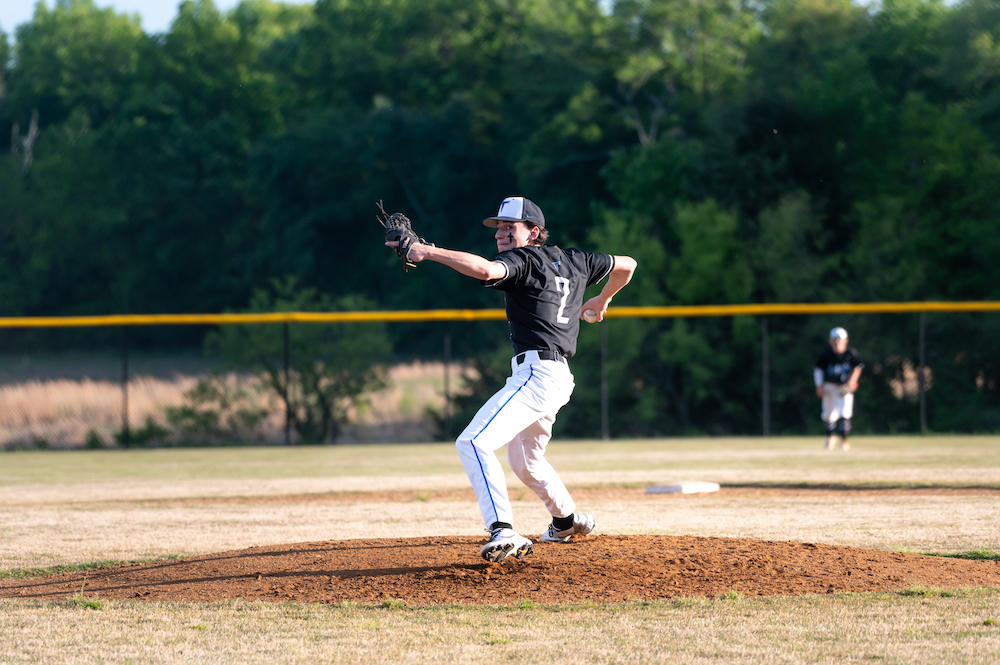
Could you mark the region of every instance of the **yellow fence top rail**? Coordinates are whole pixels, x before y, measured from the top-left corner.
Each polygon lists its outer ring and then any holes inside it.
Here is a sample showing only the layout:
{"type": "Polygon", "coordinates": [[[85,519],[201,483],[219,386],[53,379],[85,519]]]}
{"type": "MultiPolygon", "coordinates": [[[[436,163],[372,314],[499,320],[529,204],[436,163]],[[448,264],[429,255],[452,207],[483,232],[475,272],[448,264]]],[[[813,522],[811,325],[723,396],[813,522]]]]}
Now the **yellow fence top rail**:
{"type": "MultiPolygon", "coordinates": [[[[410,322],[504,320],[505,312],[501,309],[442,309],[414,311],[295,312],[202,314],[151,314],[48,317],[20,317],[0,318],[0,328],[37,328],[171,325],[220,325],[266,323],[410,322]]],[[[611,307],[606,318],[660,318],[783,315],[933,312],[981,312],[1000,311],[1000,301],[962,302],[936,302],[873,303],[773,304],[746,304],[732,305],[611,307]]]]}

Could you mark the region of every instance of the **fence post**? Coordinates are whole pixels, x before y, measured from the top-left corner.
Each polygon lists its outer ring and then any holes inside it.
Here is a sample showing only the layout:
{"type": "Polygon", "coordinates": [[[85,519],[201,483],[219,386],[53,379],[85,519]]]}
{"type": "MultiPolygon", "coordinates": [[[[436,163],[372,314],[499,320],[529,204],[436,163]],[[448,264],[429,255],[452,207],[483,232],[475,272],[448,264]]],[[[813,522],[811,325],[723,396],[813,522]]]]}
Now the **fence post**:
{"type": "Polygon", "coordinates": [[[446,333],[444,337],[444,418],[445,440],[448,441],[452,439],[452,413],[451,404],[450,375],[449,370],[451,359],[451,338],[450,333],[446,333]]]}
{"type": "Polygon", "coordinates": [[[770,412],[769,389],[769,349],[768,326],[768,316],[761,316],[761,334],[762,340],[761,344],[762,380],[762,435],[766,437],[770,436],[770,412]]]}
{"type": "Polygon", "coordinates": [[[607,363],[608,347],[608,321],[606,320],[600,324],[600,332],[601,336],[600,345],[600,364],[601,398],[601,424],[602,440],[610,440],[609,409],[609,393],[607,363]]]}
{"type": "Polygon", "coordinates": [[[284,428],[285,446],[290,445],[291,406],[289,401],[290,359],[289,321],[285,321],[283,325],[283,358],[284,380],[283,390],[286,408],[284,428]]]}
{"type": "Polygon", "coordinates": [[[925,376],[925,349],[926,345],[925,334],[925,312],[921,311],[919,315],[919,367],[918,378],[920,431],[921,435],[925,435],[927,430],[926,407],[925,376]]]}
{"type": "Polygon", "coordinates": [[[122,373],[121,377],[122,397],[122,426],[121,443],[126,448],[130,447],[129,403],[128,396],[129,370],[129,358],[128,349],[127,326],[122,326],[121,331],[122,373]]]}

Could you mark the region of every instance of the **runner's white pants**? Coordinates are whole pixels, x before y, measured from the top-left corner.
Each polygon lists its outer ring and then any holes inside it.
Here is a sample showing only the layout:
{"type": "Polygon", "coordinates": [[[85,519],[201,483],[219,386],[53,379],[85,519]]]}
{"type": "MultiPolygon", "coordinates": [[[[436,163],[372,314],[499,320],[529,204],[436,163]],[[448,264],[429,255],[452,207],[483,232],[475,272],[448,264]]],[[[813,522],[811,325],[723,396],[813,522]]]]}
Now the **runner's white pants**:
{"type": "Polygon", "coordinates": [[[854,393],[840,394],[841,385],[829,383],[823,383],[823,391],[821,417],[824,422],[829,423],[834,423],[841,418],[851,419],[853,414],[853,409],[854,393]]]}
{"type": "Polygon", "coordinates": [[[507,444],[509,465],[519,479],[537,494],[553,517],[566,517],[574,513],[575,505],[563,482],[544,456],[558,409],[568,402],[575,385],[568,364],[559,361],[539,360],[536,352],[528,351],[522,364],[517,364],[517,356],[512,361],[512,375],[503,387],[484,405],[457,439],[456,447],[476,495],[487,529],[495,522],[514,523],[502,465],[496,455],[496,450],[507,444]]]}

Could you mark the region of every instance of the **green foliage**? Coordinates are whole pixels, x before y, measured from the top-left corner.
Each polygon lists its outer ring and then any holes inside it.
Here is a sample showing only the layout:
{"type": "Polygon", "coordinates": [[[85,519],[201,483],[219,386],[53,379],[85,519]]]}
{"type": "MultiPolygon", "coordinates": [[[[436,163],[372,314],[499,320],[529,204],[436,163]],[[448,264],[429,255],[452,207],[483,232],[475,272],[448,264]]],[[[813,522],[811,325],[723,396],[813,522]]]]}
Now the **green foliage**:
{"type": "Polygon", "coordinates": [[[66,603],[68,606],[75,607],[82,609],[91,609],[98,610],[103,608],[103,601],[97,598],[90,598],[86,596],[82,592],[67,598],[66,603]]]}
{"type": "MultiPolygon", "coordinates": [[[[330,324],[296,323],[280,325],[228,325],[206,338],[206,345],[220,353],[234,369],[254,372],[284,406],[290,425],[303,443],[335,442],[353,410],[366,408],[366,393],[386,387],[387,381],[384,364],[393,351],[382,323],[352,323],[330,324]]],[[[293,277],[282,281],[274,281],[269,290],[256,290],[247,312],[356,311],[371,308],[371,303],[357,296],[343,296],[335,300],[310,288],[300,288],[293,277]]],[[[193,397],[231,409],[233,395],[218,390],[217,383],[214,392],[211,385],[193,397]]],[[[259,421],[253,412],[242,407],[235,412],[242,427],[259,421]]],[[[218,420],[206,421],[203,411],[200,427],[218,427],[218,420]]]]}
{"type": "Polygon", "coordinates": [[[722,209],[716,201],[709,199],[703,202],[678,206],[675,217],[680,252],[671,263],[666,286],[674,301],[683,304],[709,304],[747,301],[753,289],[750,269],[737,237],[737,215],[722,209]]]}
{"type": "Polygon", "coordinates": [[[762,300],[781,303],[819,301],[823,294],[822,277],[827,268],[828,260],[823,254],[824,240],[821,226],[807,193],[793,190],[775,204],[761,211],[758,220],[759,228],[756,242],[751,247],[750,262],[757,281],[757,289],[762,300]]]}
{"type": "Polygon", "coordinates": [[[6,71],[9,65],[11,50],[7,35],[0,25],[0,81],[3,81],[6,77],[6,71]]]}
{"type": "Polygon", "coordinates": [[[930,552],[925,554],[932,556],[937,556],[973,560],[1000,561],[1000,552],[989,549],[980,549],[954,553],[938,553],[930,552]]]}
{"type": "Polygon", "coordinates": [[[98,126],[116,112],[140,82],[143,58],[148,54],[149,40],[141,30],[138,17],[117,14],[111,9],[99,9],[92,0],[57,0],[49,10],[45,3],[36,4],[34,20],[17,27],[14,49],[15,65],[9,72],[8,100],[11,116],[26,128],[32,110],[38,109],[42,128],[60,124],[79,109],[86,127],[98,126]]]}
{"type": "MultiPolygon", "coordinates": [[[[180,113],[196,130],[224,119],[233,123],[242,142],[249,142],[265,133],[269,134],[281,128],[281,120],[270,75],[258,67],[258,43],[246,17],[253,7],[247,7],[234,18],[242,21],[242,25],[220,13],[211,0],[186,0],[178,6],[178,13],[153,64],[159,74],[158,85],[168,87],[175,92],[180,113]]],[[[258,21],[257,34],[262,30],[258,21]]]]}
{"type": "MultiPolygon", "coordinates": [[[[496,295],[439,266],[423,266],[403,276],[373,222],[375,200],[411,214],[421,234],[437,244],[491,255],[495,247],[480,222],[509,193],[526,193],[545,209],[554,244],[633,255],[640,261],[635,281],[616,301],[627,305],[1000,299],[1000,233],[1000,8],[992,1],[887,0],[871,7],[846,0],[648,0],[618,0],[607,14],[595,0],[373,0],[322,0],[310,6],[251,0],[223,13],[210,0],[184,1],[167,33],[147,37],[135,17],[100,8],[92,0],[58,0],[51,8],[42,2],[11,43],[0,34],[0,310],[9,315],[230,311],[288,275],[316,293],[351,294],[383,309],[496,307],[496,295]]],[[[759,432],[759,325],[754,320],[611,321],[609,382],[615,433],[759,432]]],[[[847,324],[866,362],[856,431],[915,431],[914,404],[897,389],[914,365],[914,322],[903,317],[773,318],[771,327],[772,431],[797,433],[818,427],[808,373],[829,326],[847,324]]],[[[991,318],[932,319],[927,361],[934,371],[929,418],[938,431],[1000,431],[1000,366],[991,318]]],[[[176,427],[224,438],[255,420],[218,383],[192,396],[176,427]]],[[[319,405],[350,402],[356,387],[322,398],[293,397],[303,438],[331,438],[346,409],[319,405]]],[[[601,382],[589,362],[577,364],[578,392],[558,426],[570,434],[593,435],[601,382]]],[[[469,324],[469,334],[455,335],[456,357],[483,356],[484,382],[506,364],[494,359],[488,324],[469,324]]],[[[409,356],[437,353],[440,329],[402,324],[390,330],[396,350],[409,356]]],[[[597,359],[600,326],[584,327],[579,357],[597,359]]],[[[197,331],[185,331],[184,344],[200,344],[197,331]]],[[[263,369],[278,393],[282,382],[263,369]]]]}
{"type": "Polygon", "coordinates": [[[916,584],[908,587],[898,592],[900,596],[933,597],[952,597],[960,594],[962,590],[947,589],[936,587],[916,584]]]}
{"type": "Polygon", "coordinates": [[[682,122],[682,118],[717,97],[738,93],[750,72],[746,65],[748,49],[761,37],[761,24],[748,4],[731,0],[713,0],[697,3],[680,0],[663,0],[652,2],[624,1],[615,2],[611,20],[615,42],[622,51],[614,71],[618,92],[618,105],[624,123],[635,131],[640,144],[646,146],[655,143],[663,130],[682,122]]]}
{"type": "Polygon", "coordinates": [[[289,39],[308,26],[312,24],[314,16],[313,5],[286,4],[269,0],[244,0],[233,10],[230,19],[239,26],[241,35],[248,36],[257,52],[263,52],[278,42],[289,39]]]}
{"type": "Polygon", "coordinates": [[[107,568],[124,564],[130,564],[147,563],[153,561],[175,560],[181,557],[178,555],[168,555],[154,558],[136,559],[126,561],[118,560],[102,560],[76,564],[60,564],[46,567],[24,568],[0,569],[0,579],[22,579],[85,571],[101,568],[107,568]]]}
{"type": "Polygon", "coordinates": [[[668,256],[661,239],[653,229],[653,224],[647,217],[640,215],[628,215],[621,211],[602,208],[597,215],[599,222],[591,231],[588,238],[590,244],[609,254],[633,256],[642,268],[637,270],[628,289],[621,291],[615,298],[614,304],[655,305],[667,303],[663,280],[663,269],[668,265],[668,256]]]}
{"type": "Polygon", "coordinates": [[[263,441],[264,435],[262,427],[271,409],[267,408],[274,400],[258,382],[251,382],[237,374],[227,376],[216,374],[198,382],[195,387],[185,393],[186,404],[179,407],[168,407],[165,412],[167,420],[180,440],[201,443],[253,443],[263,441]]]}
{"type": "Polygon", "coordinates": [[[104,448],[104,444],[102,439],[96,430],[90,429],[87,433],[84,444],[86,449],[91,450],[99,450],[104,448]]]}
{"type": "Polygon", "coordinates": [[[114,434],[114,438],[117,444],[124,447],[139,446],[148,446],[162,442],[170,435],[170,431],[151,418],[147,416],[146,420],[142,427],[126,431],[122,429],[114,434]]]}

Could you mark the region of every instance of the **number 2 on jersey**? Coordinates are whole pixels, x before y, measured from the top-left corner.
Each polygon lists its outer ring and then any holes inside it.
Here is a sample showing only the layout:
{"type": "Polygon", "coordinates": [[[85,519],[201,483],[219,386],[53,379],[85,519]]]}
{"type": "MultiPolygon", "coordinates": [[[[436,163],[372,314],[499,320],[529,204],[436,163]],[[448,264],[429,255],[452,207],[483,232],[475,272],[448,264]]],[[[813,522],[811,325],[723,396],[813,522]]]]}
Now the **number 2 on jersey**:
{"type": "Polygon", "coordinates": [[[556,276],[555,278],[557,290],[560,294],[560,304],[557,313],[556,321],[560,324],[565,324],[570,322],[569,318],[564,315],[564,312],[567,301],[570,294],[570,280],[564,277],[556,276]]]}

